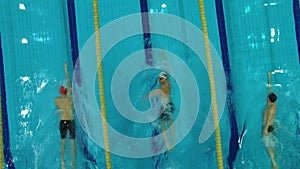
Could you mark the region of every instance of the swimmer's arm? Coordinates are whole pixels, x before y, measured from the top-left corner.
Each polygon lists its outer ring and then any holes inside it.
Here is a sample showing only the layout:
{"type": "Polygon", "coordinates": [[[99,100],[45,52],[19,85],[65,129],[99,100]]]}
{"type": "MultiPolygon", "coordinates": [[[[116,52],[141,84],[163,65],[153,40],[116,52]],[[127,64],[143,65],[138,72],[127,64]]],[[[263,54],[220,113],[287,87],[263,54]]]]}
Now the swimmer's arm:
{"type": "Polygon", "coordinates": [[[157,95],[161,95],[163,92],[162,93],[161,89],[156,89],[152,91],[151,91],[149,95],[150,98],[152,98],[157,95]]]}
{"type": "Polygon", "coordinates": [[[143,95],[142,100],[142,102],[146,102],[148,98],[149,99],[150,97],[150,99],[154,97],[156,95],[160,93],[157,91],[156,92],[157,88],[156,90],[149,92],[147,92],[147,93],[143,95]]]}
{"type": "Polygon", "coordinates": [[[267,107],[264,111],[263,118],[263,126],[265,126],[267,117],[267,107]]]}
{"type": "Polygon", "coordinates": [[[72,88],[71,83],[69,77],[68,70],[66,62],[64,64],[65,75],[68,83],[68,89],[67,94],[70,95],[72,94],[72,88]]]}
{"type": "Polygon", "coordinates": [[[271,81],[272,72],[268,72],[268,86],[270,92],[272,86],[271,81]]]}

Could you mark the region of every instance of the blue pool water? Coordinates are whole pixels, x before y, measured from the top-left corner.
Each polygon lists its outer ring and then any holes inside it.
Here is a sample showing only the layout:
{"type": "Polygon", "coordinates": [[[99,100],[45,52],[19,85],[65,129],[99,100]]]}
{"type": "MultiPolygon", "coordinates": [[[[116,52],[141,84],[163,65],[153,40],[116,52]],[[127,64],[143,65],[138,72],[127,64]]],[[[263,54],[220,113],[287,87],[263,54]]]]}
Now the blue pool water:
{"type": "MultiPolygon", "coordinates": [[[[205,130],[208,138],[199,143],[199,137],[210,113],[211,101],[210,87],[206,63],[199,7],[197,1],[166,0],[148,1],[129,1],[112,0],[98,2],[103,60],[104,94],[106,103],[107,121],[111,128],[127,137],[121,137],[109,130],[112,169],[154,168],[159,169],[209,169],[218,168],[215,134],[205,130]],[[175,107],[174,115],[177,146],[171,151],[167,152],[162,137],[158,120],[140,123],[125,116],[135,111],[131,118],[144,119],[141,114],[152,106],[147,97],[150,91],[159,88],[157,77],[161,69],[170,72],[171,97],[175,107]],[[139,140],[149,137],[149,142],[125,141],[129,137],[139,140]],[[142,16],[140,12],[149,12],[148,16],[142,16]],[[132,109],[127,110],[123,106],[128,106],[132,109]]],[[[3,62],[1,80],[2,115],[4,155],[4,168],[35,169],[61,168],[59,121],[60,116],[55,106],[54,98],[59,96],[59,87],[66,84],[63,66],[64,61],[69,65],[69,73],[72,77],[75,100],[76,120],[76,160],[78,169],[97,169],[106,167],[100,111],[94,108],[100,106],[99,84],[97,80],[94,35],[94,15],[92,1],[67,0],[63,2],[59,0],[30,1],[14,0],[7,1],[1,0],[0,5],[0,30],[1,46],[0,55],[3,62]],[[80,70],[73,66],[80,57],[80,70]]],[[[217,93],[220,117],[220,125],[224,168],[249,169],[260,169],[271,168],[271,162],[261,140],[262,114],[266,104],[268,72],[275,71],[271,79],[272,89],[278,96],[276,121],[278,121],[276,152],[276,159],[280,168],[295,169],[300,165],[300,100],[299,35],[300,14],[299,1],[270,0],[224,1],[220,0],[212,1],[204,0],[205,11],[216,79],[217,93]],[[221,102],[222,98],[227,99],[224,109],[221,102]],[[243,139],[239,146],[237,138],[243,139]],[[222,93],[222,89],[227,87],[226,93],[222,93]],[[227,83],[221,78],[226,75],[227,83]]],[[[70,168],[70,142],[68,138],[66,153],[66,165],[70,168]]]]}

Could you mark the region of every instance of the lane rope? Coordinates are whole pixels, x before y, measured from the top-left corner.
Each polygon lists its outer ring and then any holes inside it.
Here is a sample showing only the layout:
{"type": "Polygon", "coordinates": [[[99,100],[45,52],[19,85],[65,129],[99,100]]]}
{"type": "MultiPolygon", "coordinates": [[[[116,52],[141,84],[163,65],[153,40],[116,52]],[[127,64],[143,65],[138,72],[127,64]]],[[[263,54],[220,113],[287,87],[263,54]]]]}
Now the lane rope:
{"type": "Polygon", "coordinates": [[[198,0],[200,12],[200,18],[201,20],[204,37],[205,48],[206,54],[207,63],[210,86],[210,89],[212,102],[213,118],[216,136],[216,148],[218,167],[219,169],[223,169],[223,163],[222,150],[221,137],[220,130],[218,113],[218,109],[216,97],[215,83],[213,69],[212,60],[210,50],[210,46],[208,34],[207,24],[206,20],[204,4],[203,0],[198,0]]]}
{"type": "Polygon", "coordinates": [[[98,77],[99,93],[100,97],[101,113],[102,124],[104,140],[105,154],[106,163],[107,169],[111,169],[112,167],[110,155],[110,147],[109,140],[107,123],[106,108],[104,92],[104,88],[103,71],[102,64],[101,60],[102,60],[101,50],[100,35],[99,17],[98,4],[98,0],[93,0],[94,23],[95,34],[96,46],[96,52],[97,62],[98,70],[97,68],[98,73],[98,77]]]}

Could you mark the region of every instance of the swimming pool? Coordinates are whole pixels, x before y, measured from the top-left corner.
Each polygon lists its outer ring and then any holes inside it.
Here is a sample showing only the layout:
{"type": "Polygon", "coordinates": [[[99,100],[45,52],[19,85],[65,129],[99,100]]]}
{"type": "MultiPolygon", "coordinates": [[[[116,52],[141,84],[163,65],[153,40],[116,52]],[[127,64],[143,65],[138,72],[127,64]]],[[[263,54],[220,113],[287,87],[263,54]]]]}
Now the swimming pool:
{"type": "MultiPolygon", "coordinates": [[[[100,35],[103,58],[104,93],[106,105],[107,121],[110,127],[122,135],[109,133],[111,151],[110,155],[112,168],[156,168],[163,169],[218,168],[215,135],[207,135],[203,142],[198,141],[211,105],[210,85],[205,60],[205,53],[198,1],[165,0],[151,1],[144,0],[123,2],[116,0],[110,1],[99,1],[99,16],[101,31],[100,35]],[[157,77],[161,69],[170,72],[171,97],[175,107],[174,117],[176,122],[177,146],[171,151],[167,152],[161,137],[154,137],[160,135],[158,120],[144,119],[143,112],[149,109],[150,105],[147,95],[151,90],[159,88],[157,77]],[[124,135],[134,139],[126,142],[124,135]],[[148,15],[141,15],[141,12],[148,12],[148,15]],[[142,138],[149,138],[148,142],[142,138]]],[[[67,62],[73,81],[75,99],[76,121],[77,168],[107,168],[106,155],[103,149],[103,138],[100,111],[96,108],[100,106],[99,85],[96,74],[96,62],[89,58],[95,56],[95,44],[94,11],[92,1],[69,1],[63,2],[58,0],[30,1],[0,1],[1,22],[0,26],[1,50],[3,65],[1,84],[3,139],[3,160],[4,168],[61,168],[59,118],[53,99],[59,96],[59,87],[66,84],[62,63],[67,62]],[[81,70],[72,69],[79,54],[81,70]]],[[[280,167],[290,169],[296,168],[300,164],[299,157],[300,112],[299,53],[298,46],[299,2],[295,0],[288,2],[282,0],[272,1],[211,1],[205,0],[205,13],[214,66],[221,69],[221,73],[215,70],[217,91],[227,87],[226,95],[217,93],[218,98],[226,97],[227,101],[220,121],[220,125],[224,168],[243,168],[247,169],[270,168],[271,162],[261,140],[262,115],[268,91],[267,82],[267,73],[273,71],[272,80],[272,90],[278,94],[277,113],[276,119],[280,123],[277,131],[278,143],[276,150],[276,158],[280,167]],[[226,75],[227,84],[225,84],[222,74],[226,75]],[[242,142],[238,143],[239,137],[242,142]]],[[[70,144],[67,140],[66,163],[70,161],[70,144]]],[[[223,104],[218,102],[221,109],[223,104]]]]}

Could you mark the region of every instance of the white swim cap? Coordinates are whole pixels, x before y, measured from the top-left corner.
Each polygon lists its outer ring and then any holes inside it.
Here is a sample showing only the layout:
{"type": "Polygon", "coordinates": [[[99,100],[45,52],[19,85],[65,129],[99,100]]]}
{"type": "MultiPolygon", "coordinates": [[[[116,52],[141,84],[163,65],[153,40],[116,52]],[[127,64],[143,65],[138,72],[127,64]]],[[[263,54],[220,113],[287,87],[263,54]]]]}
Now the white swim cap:
{"type": "Polygon", "coordinates": [[[164,72],[162,72],[157,76],[160,78],[167,79],[167,73],[163,71],[164,72]]]}

